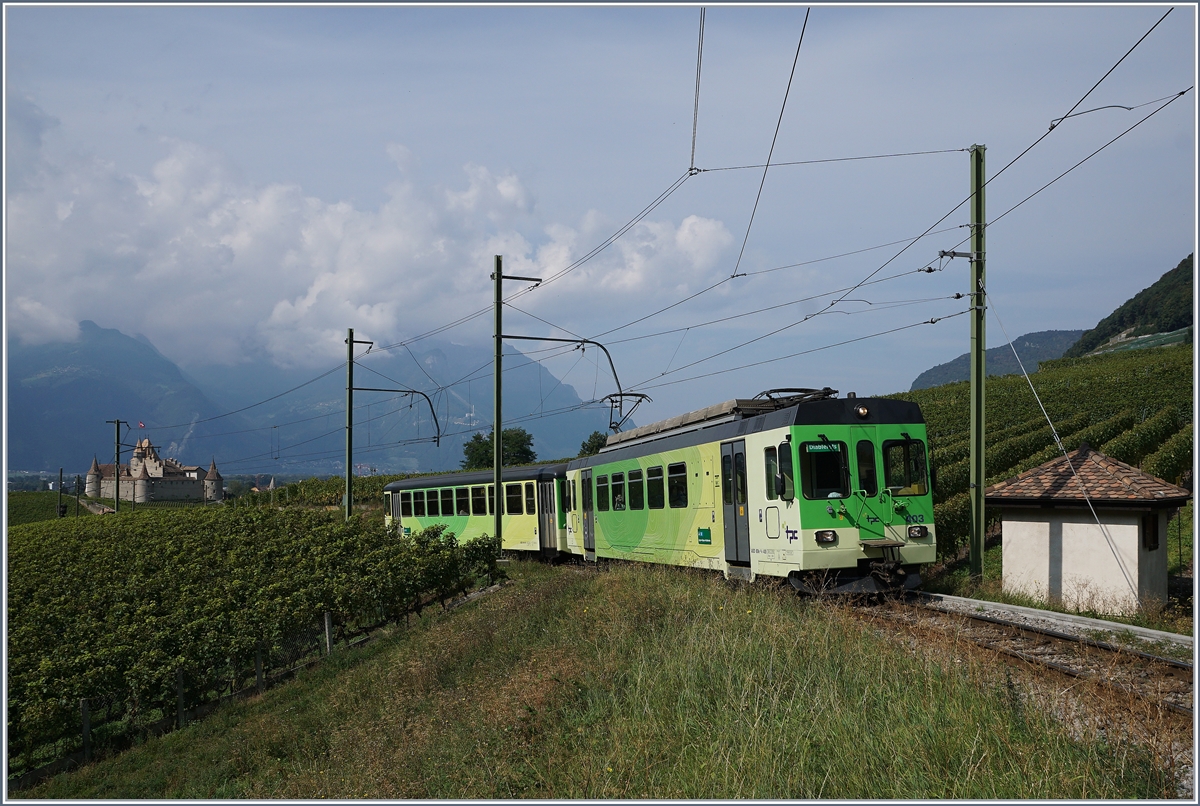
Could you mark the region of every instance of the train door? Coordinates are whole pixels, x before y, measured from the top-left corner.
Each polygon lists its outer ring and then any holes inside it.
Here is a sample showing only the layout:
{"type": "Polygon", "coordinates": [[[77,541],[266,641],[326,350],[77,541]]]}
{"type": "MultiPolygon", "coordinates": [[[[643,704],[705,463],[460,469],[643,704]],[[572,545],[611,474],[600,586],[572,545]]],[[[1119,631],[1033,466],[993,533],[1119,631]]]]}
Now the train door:
{"type": "Polygon", "coordinates": [[[750,556],[747,471],[744,440],[721,444],[721,479],[725,553],[726,561],[731,564],[750,565],[750,556]]]}
{"type": "Polygon", "coordinates": [[[558,524],[556,500],[555,480],[537,482],[537,505],[540,542],[540,548],[543,554],[553,554],[557,548],[557,536],[558,524]]]}
{"type": "Polygon", "coordinates": [[[855,470],[851,480],[851,499],[848,503],[853,526],[859,528],[859,539],[864,540],[881,540],[886,538],[886,526],[891,522],[892,502],[886,487],[881,486],[878,456],[877,435],[875,426],[855,426],[850,429],[855,470]]]}
{"type": "Polygon", "coordinates": [[[585,560],[595,560],[595,528],[593,502],[592,469],[584,469],[581,474],[581,497],[585,560]]]}

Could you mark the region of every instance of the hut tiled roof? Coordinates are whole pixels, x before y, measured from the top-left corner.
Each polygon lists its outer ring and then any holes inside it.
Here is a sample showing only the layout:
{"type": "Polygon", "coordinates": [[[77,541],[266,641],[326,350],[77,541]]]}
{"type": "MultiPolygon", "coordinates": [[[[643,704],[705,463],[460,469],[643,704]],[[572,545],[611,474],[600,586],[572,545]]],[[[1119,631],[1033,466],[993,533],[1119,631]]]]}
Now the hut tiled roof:
{"type": "Polygon", "coordinates": [[[1077,450],[987,488],[985,492],[986,503],[990,506],[1019,505],[1047,505],[1084,506],[1088,498],[1095,505],[1114,507],[1163,507],[1180,506],[1192,497],[1189,491],[1143,472],[1137,468],[1090,449],[1085,443],[1077,450]]]}

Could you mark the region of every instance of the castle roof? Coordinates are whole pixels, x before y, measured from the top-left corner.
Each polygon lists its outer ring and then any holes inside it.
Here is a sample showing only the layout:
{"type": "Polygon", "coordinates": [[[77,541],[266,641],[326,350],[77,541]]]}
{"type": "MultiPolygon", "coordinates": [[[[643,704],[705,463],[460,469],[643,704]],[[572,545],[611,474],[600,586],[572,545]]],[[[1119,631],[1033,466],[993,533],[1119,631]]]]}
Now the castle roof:
{"type": "Polygon", "coordinates": [[[98,464],[97,458],[94,456],[90,467],[88,471],[87,470],[87,475],[100,475],[100,467],[98,464]]]}
{"type": "Polygon", "coordinates": [[[210,466],[210,468],[205,477],[205,480],[213,480],[220,481],[222,478],[217,469],[215,463],[215,457],[214,457],[210,466]]]}
{"type": "Polygon", "coordinates": [[[1162,508],[1182,505],[1192,497],[1189,491],[1143,472],[1137,468],[1092,450],[1084,443],[1078,450],[991,486],[984,492],[988,506],[1086,506],[1086,501],[1109,507],[1162,508]]]}

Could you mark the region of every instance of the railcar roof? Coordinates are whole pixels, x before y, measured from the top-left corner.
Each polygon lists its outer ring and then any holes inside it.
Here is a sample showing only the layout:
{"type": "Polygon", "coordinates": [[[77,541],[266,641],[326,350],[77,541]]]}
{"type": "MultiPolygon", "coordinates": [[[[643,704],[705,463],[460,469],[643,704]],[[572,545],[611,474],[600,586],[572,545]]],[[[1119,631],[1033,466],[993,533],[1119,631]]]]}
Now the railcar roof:
{"type": "Polygon", "coordinates": [[[635,458],[650,454],[732,439],[754,433],[790,426],[870,426],[884,424],[925,424],[919,405],[913,402],[886,398],[830,398],[806,402],[762,414],[744,416],[735,406],[730,413],[732,417],[683,425],[662,433],[654,433],[606,447],[599,455],[571,460],[567,469],[575,469],[635,458]],[[860,406],[866,406],[867,416],[859,417],[855,411],[860,406]]]}
{"type": "MultiPolygon", "coordinates": [[[[494,472],[489,470],[412,477],[389,483],[383,490],[392,492],[406,490],[491,484],[494,480],[494,472]]],[[[533,481],[542,481],[562,477],[567,467],[567,463],[561,463],[505,468],[502,472],[502,482],[533,481]]]]}

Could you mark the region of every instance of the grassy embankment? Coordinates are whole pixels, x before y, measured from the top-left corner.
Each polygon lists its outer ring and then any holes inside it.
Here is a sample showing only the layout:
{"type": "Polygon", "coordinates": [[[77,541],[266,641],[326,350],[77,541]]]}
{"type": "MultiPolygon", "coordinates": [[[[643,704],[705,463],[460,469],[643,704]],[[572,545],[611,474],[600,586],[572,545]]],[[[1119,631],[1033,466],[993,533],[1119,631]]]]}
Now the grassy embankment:
{"type": "Polygon", "coordinates": [[[1161,760],[1110,735],[1106,743],[1071,739],[1064,727],[1014,693],[995,664],[948,652],[918,652],[828,604],[804,602],[767,586],[732,589],[715,577],[672,569],[616,565],[594,573],[519,562],[510,567],[515,584],[449,614],[432,613],[362,649],[342,653],[264,696],[224,708],[202,722],[23,793],[35,798],[515,798],[1142,798],[1174,796],[1173,783],[1161,760]]]}

